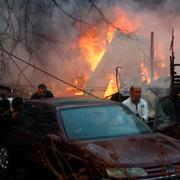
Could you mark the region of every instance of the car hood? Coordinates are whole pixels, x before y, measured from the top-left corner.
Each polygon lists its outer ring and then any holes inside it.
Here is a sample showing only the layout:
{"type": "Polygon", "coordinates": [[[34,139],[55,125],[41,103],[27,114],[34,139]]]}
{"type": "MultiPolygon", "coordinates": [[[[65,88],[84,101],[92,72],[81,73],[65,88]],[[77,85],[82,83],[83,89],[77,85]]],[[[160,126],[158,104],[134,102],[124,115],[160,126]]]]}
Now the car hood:
{"type": "Polygon", "coordinates": [[[151,165],[160,165],[170,163],[180,162],[180,141],[167,136],[163,135],[159,133],[155,133],[151,134],[146,134],[138,136],[130,137],[122,137],[100,140],[84,142],[77,143],[81,150],[81,155],[84,154],[84,157],[89,158],[93,161],[100,163],[114,165],[134,166],[140,165],[138,166],[145,167],[151,165]]]}

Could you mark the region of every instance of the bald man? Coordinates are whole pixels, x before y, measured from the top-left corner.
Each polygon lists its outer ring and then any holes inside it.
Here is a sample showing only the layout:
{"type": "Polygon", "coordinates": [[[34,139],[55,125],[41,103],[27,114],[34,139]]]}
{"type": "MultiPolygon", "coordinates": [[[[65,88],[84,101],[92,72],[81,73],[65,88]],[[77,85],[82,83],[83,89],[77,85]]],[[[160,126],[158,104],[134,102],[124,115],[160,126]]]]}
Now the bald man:
{"type": "Polygon", "coordinates": [[[141,88],[138,86],[132,86],[130,89],[130,97],[124,101],[122,103],[126,106],[138,116],[142,119],[147,123],[148,121],[148,109],[147,102],[143,99],[141,97],[141,88]]]}

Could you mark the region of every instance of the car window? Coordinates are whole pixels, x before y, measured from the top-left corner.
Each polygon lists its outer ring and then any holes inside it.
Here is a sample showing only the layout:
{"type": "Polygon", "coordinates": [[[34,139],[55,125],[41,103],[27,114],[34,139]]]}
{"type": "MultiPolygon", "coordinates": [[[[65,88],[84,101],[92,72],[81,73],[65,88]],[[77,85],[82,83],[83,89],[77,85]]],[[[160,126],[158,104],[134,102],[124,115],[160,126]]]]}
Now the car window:
{"type": "Polygon", "coordinates": [[[33,104],[26,104],[23,106],[18,118],[18,122],[17,124],[18,128],[23,129],[27,131],[32,131],[34,128],[36,121],[40,108],[40,106],[33,104]]]}
{"type": "Polygon", "coordinates": [[[173,122],[171,121],[176,121],[176,118],[173,105],[170,99],[165,99],[161,100],[158,104],[157,111],[156,119],[157,125],[159,125],[164,123],[173,122]]]}
{"type": "Polygon", "coordinates": [[[56,118],[56,112],[52,109],[50,107],[44,106],[46,107],[42,107],[38,118],[38,125],[37,125],[39,130],[39,134],[44,135],[44,136],[48,134],[55,133],[58,131],[58,126],[56,118]]]}
{"type": "Polygon", "coordinates": [[[115,105],[110,105],[106,106],[94,106],[74,108],[62,109],[59,110],[67,136],[71,139],[87,139],[106,138],[114,136],[120,136],[136,134],[140,134],[150,132],[150,130],[143,121],[138,118],[132,112],[127,110],[128,109],[123,106],[115,105]]]}

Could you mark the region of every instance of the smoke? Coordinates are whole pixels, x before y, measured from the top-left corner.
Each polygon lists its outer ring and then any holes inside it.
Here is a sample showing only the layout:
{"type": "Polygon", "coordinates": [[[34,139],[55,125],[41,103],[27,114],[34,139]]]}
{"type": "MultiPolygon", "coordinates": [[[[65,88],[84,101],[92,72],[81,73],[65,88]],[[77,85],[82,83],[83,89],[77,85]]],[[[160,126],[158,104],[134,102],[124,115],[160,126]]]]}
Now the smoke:
{"type": "MultiPolygon", "coordinates": [[[[175,50],[176,62],[179,63],[180,51],[178,51],[180,41],[179,36],[179,16],[180,2],[177,0],[168,1],[162,0],[124,0],[120,1],[114,0],[101,0],[87,1],[79,0],[67,1],[59,0],[55,1],[49,0],[44,1],[42,0],[19,1],[13,3],[9,0],[8,3],[2,0],[1,5],[0,21],[2,25],[0,29],[1,45],[7,50],[28,61],[54,75],[70,83],[75,84],[75,80],[79,80],[77,85],[83,89],[93,73],[91,66],[82,54],[82,50],[79,46],[78,41],[90,28],[97,27],[97,35],[100,39],[104,39],[103,44],[107,43],[104,30],[113,25],[114,21],[119,17],[114,13],[116,9],[123,10],[127,15],[129,19],[139,19],[141,26],[131,35],[141,38],[150,43],[150,33],[155,32],[155,46],[163,51],[164,61],[166,65],[166,69],[161,76],[168,76],[169,64],[171,33],[172,28],[175,32],[175,50]],[[9,17],[9,9],[11,15],[9,17]],[[8,38],[4,38],[8,35],[8,38]]],[[[1,62],[1,73],[5,73],[1,77],[1,82],[16,85],[21,84],[30,86],[31,84],[35,85],[41,82],[45,83],[54,90],[64,91],[64,89],[67,85],[48,76],[31,67],[19,62],[15,59],[13,61],[3,54],[1,62]],[[21,71],[14,65],[15,60],[21,71]]],[[[129,69],[126,62],[123,68],[124,73],[128,71],[135,71],[129,69]]],[[[104,74],[100,74],[97,78],[101,79],[104,74]]],[[[102,87],[106,88],[107,84],[101,84],[102,87]]],[[[111,54],[113,59],[116,54],[111,54]]],[[[124,83],[129,83],[130,78],[124,83]]],[[[103,65],[108,67],[108,64],[103,65]]],[[[58,94],[63,94],[63,91],[58,94]]],[[[127,74],[129,77],[131,74],[127,74]]]]}
{"type": "MultiPolygon", "coordinates": [[[[146,51],[145,55],[150,56],[150,33],[153,32],[155,33],[155,41],[154,45],[155,47],[155,51],[158,51],[157,54],[161,60],[162,66],[158,67],[154,66],[155,71],[158,73],[158,79],[165,78],[157,83],[155,81],[152,86],[158,86],[158,88],[168,88],[169,86],[167,79],[167,76],[169,76],[169,67],[170,45],[172,36],[171,35],[172,29],[176,30],[175,31],[175,41],[174,45],[175,49],[175,56],[177,57],[180,55],[178,50],[179,38],[178,36],[179,32],[179,23],[178,25],[179,17],[179,10],[180,5],[179,1],[150,1],[146,4],[149,1],[142,2],[132,1],[128,4],[124,2],[121,4],[114,4],[125,11],[129,16],[135,18],[135,17],[139,18],[141,23],[141,27],[134,33],[134,37],[139,37],[139,40],[143,38],[146,42],[144,45],[146,49],[143,51],[146,51]]],[[[110,71],[110,67],[109,63],[113,63],[114,65],[123,67],[121,71],[122,81],[124,85],[122,88],[131,86],[133,83],[137,83],[140,77],[136,75],[140,74],[137,68],[138,61],[139,55],[133,51],[137,46],[141,46],[141,42],[140,41],[133,47],[133,43],[127,44],[130,39],[124,44],[122,38],[119,40],[119,49],[114,47],[118,45],[112,45],[114,50],[109,54],[109,61],[107,55],[104,56],[104,63],[102,62],[96,70],[89,81],[87,86],[87,90],[91,89],[94,85],[96,87],[103,86],[99,84],[104,84],[107,88],[108,79],[104,79],[105,69],[112,74],[113,70],[115,75],[115,66],[110,71]],[[125,50],[122,49],[121,45],[125,45],[127,49],[125,50]],[[130,52],[131,56],[128,54],[130,52]]],[[[150,69],[150,58],[146,58],[146,64],[150,69]]],[[[102,91],[101,93],[94,91],[98,95],[103,96],[102,91]]],[[[179,63],[178,57],[175,63],[179,63]]],[[[143,50],[142,46],[141,49],[143,50]]]]}

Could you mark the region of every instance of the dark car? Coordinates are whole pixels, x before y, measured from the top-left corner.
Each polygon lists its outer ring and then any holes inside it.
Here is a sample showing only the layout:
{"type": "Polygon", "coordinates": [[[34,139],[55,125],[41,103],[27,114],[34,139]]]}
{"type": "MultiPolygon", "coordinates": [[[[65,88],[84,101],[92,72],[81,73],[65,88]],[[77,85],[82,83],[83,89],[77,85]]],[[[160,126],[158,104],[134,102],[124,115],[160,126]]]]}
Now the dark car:
{"type": "Polygon", "coordinates": [[[19,163],[23,166],[28,163],[33,163],[35,168],[37,165],[42,165],[52,172],[57,177],[66,179],[70,178],[78,179],[81,177],[88,177],[91,179],[122,179],[126,178],[131,179],[158,179],[177,178],[180,174],[180,141],[159,133],[152,133],[149,127],[124,106],[120,103],[108,100],[104,100],[93,98],[81,97],[71,98],[52,98],[41,100],[30,100],[24,103],[18,118],[17,124],[8,131],[6,135],[6,139],[5,156],[0,155],[0,162],[1,168],[7,169],[14,164],[19,163]]]}

